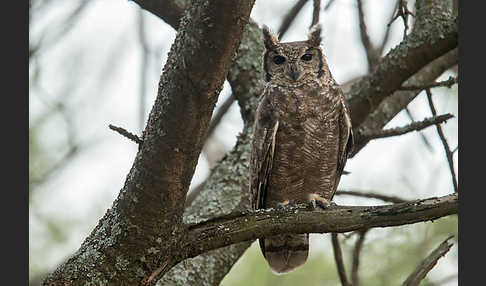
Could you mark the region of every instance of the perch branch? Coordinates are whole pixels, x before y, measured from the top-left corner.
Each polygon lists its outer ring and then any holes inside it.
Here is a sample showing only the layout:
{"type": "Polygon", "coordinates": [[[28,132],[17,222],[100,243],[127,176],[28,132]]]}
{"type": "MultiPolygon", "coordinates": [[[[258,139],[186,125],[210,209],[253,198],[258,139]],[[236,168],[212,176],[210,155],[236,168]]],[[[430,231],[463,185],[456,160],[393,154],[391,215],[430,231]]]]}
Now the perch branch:
{"type": "Polygon", "coordinates": [[[433,220],[452,214],[457,214],[458,204],[458,197],[456,193],[450,195],[389,205],[373,206],[342,206],[330,207],[325,210],[316,209],[311,211],[305,204],[279,210],[265,209],[249,212],[237,212],[214,218],[197,224],[189,225],[186,237],[185,244],[177,249],[177,261],[196,256],[205,252],[235,243],[257,239],[277,234],[298,233],[327,233],[331,232],[340,233],[379,227],[389,227],[433,220]]]}

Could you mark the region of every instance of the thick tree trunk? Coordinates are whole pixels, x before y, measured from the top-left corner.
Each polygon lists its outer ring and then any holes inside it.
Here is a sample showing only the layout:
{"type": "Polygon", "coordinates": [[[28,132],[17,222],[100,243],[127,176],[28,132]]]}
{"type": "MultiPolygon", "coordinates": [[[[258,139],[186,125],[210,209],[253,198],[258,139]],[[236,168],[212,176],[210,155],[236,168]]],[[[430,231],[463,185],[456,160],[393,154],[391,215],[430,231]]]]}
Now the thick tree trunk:
{"type": "Polygon", "coordinates": [[[161,76],[157,98],[150,114],[139,151],[124,186],[115,202],[77,252],[46,279],[43,284],[70,285],[137,285],[142,281],[152,285],[163,272],[158,270],[161,264],[173,266],[172,246],[180,244],[183,240],[185,229],[182,220],[185,198],[205,137],[209,121],[223,83],[249,17],[254,1],[230,1],[226,0],[212,1],[192,1],[192,3],[181,20],[178,33],[161,76]]]}
{"type": "MultiPolygon", "coordinates": [[[[221,0],[217,1],[193,1],[189,6],[187,1],[135,1],[179,30],[160,81],[158,95],[150,116],[137,157],[118,198],[77,252],[46,279],[44,285],[82,285],[86,283],[100,285],[136,285],[140,283],[153,284],[168,271],[161,281],[160,285],[217,285],[253,239],[273,233],[340,232],[372,227],[397,225],[433,219],[457,212],[457,196],[429,200],[394,207],[350,209],[338,209],[333,219],[326,221],[321,212],[301,212],[297,215],[274,212],[242,216],[234,215],[249,208],[248,175],[249,147],[255,108],[263,86],[261,72],[262,37],[259,27],[248,18],[254,1],[221,0]],[[222,84],[227,75],[240,107],[245,126],[233,151],[226,156],[213,172],[198,197],[184,210],[185,197],[204,141],[209,121],[222,84]],[[229,220],[204,222],[212,218],[230,214],[229,220]],[[239,50],[230,67],[231,60],[239,44],[239,50]],[[219,226],[228,227],[225,231],[218,231],[219,226]],[[296,224],[296,220],[307,223],[296,224]]],[[[391,110],[384,105],[404,107],[415,95],[409,95],[405,101],[391,95],[409,78],[415,84],[427,84],[441,74],[440,59],[448,56],[446,66],[457,61],[457,55],[450,51],[457,48],[457,22],[444,12],[448,8],[435,1],[417,0],[417,27],[407,40],[388,53],[373,72],[354,85],[346,95],[350,105],[354,129],[358,130],[373,118],[380,118],[380,123],[372,127],[382,128],[400,109],[391,110]],[[419,70],[425,74],[412,77],[419,70]],[[427,75],[426,66],[434,71],[427,75]]]]}

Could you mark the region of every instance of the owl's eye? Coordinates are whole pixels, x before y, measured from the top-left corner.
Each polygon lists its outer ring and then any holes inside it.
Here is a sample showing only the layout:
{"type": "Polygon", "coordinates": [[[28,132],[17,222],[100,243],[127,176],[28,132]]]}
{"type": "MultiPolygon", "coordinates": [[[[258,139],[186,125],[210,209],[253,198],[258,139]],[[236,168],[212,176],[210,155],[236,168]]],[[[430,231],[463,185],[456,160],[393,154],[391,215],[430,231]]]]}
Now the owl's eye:
{"type": "Polygon", "coordinates": [[[285,62],[286,59],[283,56],[277,55],[273,57],[273,62],[278,65],[279,65],[285,62]]]}
{"type": "Polygon", "coordinates": [[[311,61],[312,59],[312,54],[305,54],[300,58],[304,61],[311,61]]]}

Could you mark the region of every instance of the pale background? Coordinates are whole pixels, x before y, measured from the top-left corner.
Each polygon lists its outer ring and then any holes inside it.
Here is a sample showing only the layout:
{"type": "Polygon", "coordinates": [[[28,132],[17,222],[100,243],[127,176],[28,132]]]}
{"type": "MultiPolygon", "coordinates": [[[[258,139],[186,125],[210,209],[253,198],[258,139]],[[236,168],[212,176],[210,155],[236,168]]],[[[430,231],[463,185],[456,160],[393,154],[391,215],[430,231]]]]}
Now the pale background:
{"type": "MultiPolygon", "coordinates": [[[[52,270],[77,249],[115,199],[125,180],[137,151],[137,145],[109,129],[109,124],[123,127],[136,134],[142,133],[139,119],[142,54],[139,32],[139,19],[143,16],[145,37],[150,51],[146,68],[144,100],[145,120],[156,97],[159,78],[176,31],[157,17],[140,9],[135,3],[124,0],[106,0],[88,1],[78,16],[66,18],[82,1],[32,1],[33,12],[30,23],[30,45],[36,44],[42,37],[46,47],[29,60],[29,132],[30,136],[29,267],[31,278],[52,270]],[[71,143],[80,147],[54,172],[44,179],[43,172],[62,159],[71,143]],[[56,34],[67,26],[72,28],[57,39],[56,34]],[[65,108],[60,111],[54,107],[60,101],[65,108]],[[39,183],[31,184],[36,173],[39,177],[39,183]]],[[[450,174],[442,145],[433,126],[422,131],[433,149],[427,147],[418,133],[373,141],[356,156],[348,161],[346,168],[351,174],[342,178],[339,189],[366,190],[412,199],[446,195],[453,192],[450,174]]],[[[328,1],[322,0],[320,21],[323,25],[323,48],[331,70],[339,84],[366,73],[366,57],[360,41],[355,0],[336,0],[327,11],[322,10],[328,1]]],[[[393,249],[393,244],[410,243],[412,248],[427,240],[429,223],[398,228],[407,235],[389,234],[389,229],[371,230],[366,237],[360,272],[364,280],[391,259],[398,263],[402,256],[389,256],[387,250],[380,254],[371,251],[385,242],[393,249]],[[367,246],[370,250],[369,259],[366,253],[367,246]]],[[[458,145],[457,132],[458,98],[456,85],[451,88],[436,88],[432,90],[438,113],[451,113],[457,116],[442,126],[451,149],[458,145]]],[[[379,42],[383,36],[387,22],[394,8],[394,0],[364,0],[366,26],[373,42],[379,42]]],[[[251,15],[254,20],[277,31],[284,16],[297,1],[257,0],[251,15]]],[[[231,150],[242,127],[238,104],[234,103],[215,132],[213,141],[226,151],[231,150]]],[[[312,1],[309,1],[295,20],[282,41],[305,40],[312,15],[312,1]]],[[[427,276],[433,282],[457,273],[457,243],[427,276]]],[[[311,259],[319,254],[332,263],[333,259],[329,235],[311,235],[311,259]]],[[[416,120],[432,116],[423,92],[408,106],[416,120]]],[[[246,253],[223,282],[224,285],[235,285],[241,278],[250,259],[246,253]]],[[[457,234],[457,219],[453,220],[449,232],[431,237],[432,242],[419,253],[418,262],[450,234],[457,234]]],[[[191,187],[203,181],[209,173],[208,160],[201,155],[191,187]]],[[[391,36],[384,53],[402,40],[403,25],[400,19],[393,23],[391,36]]],[[[360,199],[348,196],[335,196],[337,204],[382,204],[378,201],[360,199]]],[[[410,123],[409,117],[403,111],[386,126],[401,126],[410,123]]],[[[218,102],[223,102],[231,93],[230,87],[226,82],[218,102]]],[[[255,244],[247,251],[261,256],[255,244]]],[[[442,285],[457,285],[457,277],[442,285]]],[[[457,172],[458,151],[453,155],[457,172]]],[[[344,255],[351,259],[351,247],[346,253],[346,245],[344,255]]],[[[454,73],[445,73],[440,79],[446,79],[454,73]]],[[[338,276],[332,268],[333,280],[338,276]]]]}

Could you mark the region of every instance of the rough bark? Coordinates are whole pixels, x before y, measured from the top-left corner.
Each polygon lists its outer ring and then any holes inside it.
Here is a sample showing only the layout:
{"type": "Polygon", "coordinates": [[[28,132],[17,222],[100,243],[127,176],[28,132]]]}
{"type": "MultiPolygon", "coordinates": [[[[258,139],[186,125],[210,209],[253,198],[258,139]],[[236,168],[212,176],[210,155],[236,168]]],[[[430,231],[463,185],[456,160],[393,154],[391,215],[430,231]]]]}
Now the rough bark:
{"type": "MultiPolygon", "coordinates": [[[[408,91],[398,90],[388,97],[384,99],[376,109],[368,115],[365,121],[353,130],[357,144],[352,155],[356,154],[370,141],[365,138],[362,138],[361,134],[363,134],[381,129],[402,110],[422,91],[417,90],[413,91],[408,91]]],[[[404,82],[403,85],[418,85],[429,84],[450,68],[458,63],[458,48],[455,48],[441,57],[433,61],[424,67],[418,72],[404,82]]]]}
{"type": "Polygon", "coordinates": [[[184,247],[184,255],[191,257],[216,248],[236,243],[279,234],[296,233],[340,233],[358,230],[364,230],[375,227],[384,227],[397,226],[433,220],[452,214],[457,214],[458,208],[458,194],[454,194],[390,205],[374,206],[342,206],[330,207],[326,210],[312,209],[305,205],[286,209],[268,209],[245,213],[236,213],[212,219],[189,227],[188,238],[184,247]]]}
{"type": "Polygon", "coordinates": [[[430,24],[426,30],[416,29],[408,36],[406,40],[390,51],[380,62],[372,73],[366,76],[351,88],[350,92],[346,94],[351,113],[352,121],[354,126],[361,124],[366,118],[386,97],[390,95],[401,86],[403,82],[429,63],[443,55],[458,46],[458,26],[456,20],[449,20],[435,19],[430,15],[430,19],[435,21],[430,24]]]}
{"type": "MultiPolygon", "coordinates": [[[[261,55],[263,51],[263,40],[261,31],[256,23],[250,21],[243,35],[241,43],[228,75],[228,79],[232,87],[233,93],[238,102],[245,126],[233,150],[224,157],[220,164],[216,167],[196,198],[186,209],[184,213],[184,223],[195,223],[209,218],[228,214],[234,211],[242,211],[250,208],[250,196],[248,183],[249,175],[248,170],[249,166],[251,129],[258,98],[261,93],[263,85],[261,66],[261,55]]],[[[251,243],[248,241],[214,250],[184,261],[173,268],[159,281],[158,285],[218,285],[230,269],[251,243]]]]}
{"type": "MultiPolygon", "coordinates": [[[[191,5],[180,20],[185,3],[180,5],[173,1],[137,1],[142,7],[154,13],[179,30],[161,79],[159,93],[144,134],[144,142],[120,196],[74,256],[51,275],[46,282],[91,281],[99,286],[115,280],[118,285],[131,285],[149,277],[152,283],[172,267],[160,284],[185,285],[217,285],[253,239],[277,233],[342,232],[363,228],[396,225],[434,219],[457,211],[457,198],[438,198],[444,204],[424,202],[399,209],[377,209],[368,206],[363,209],[342,208],[312,213],[300,209],[298,213],[273,211],[220,221],[204,222],[198,226],[211,228],[192,228],[186,233],[185,223],[198,223],[210,218],[249,208],[248,177],[249,141],[257,98],[261,91],[261,53],[263,49],[260,31],[256,24],[250,23],[229,72],[228,77],[240,107],[245,126],[234,149],[219,165],[199,195],[185,211],[183,221],[182,212],[187,188],[194,170],[218,91],[226,75],[230,57],[239,42],[238,34],[248,17],[253,1],[214,1],[206,5],[191,5]],[[235,23],[222,25],[203,16],[205,12],[235,23]],[[334,211],[336,220],[324,220],[323,213],[327,216],[334,211]],[[167,132],[180,123],[183,128],[177,132],[167,132]],[[172,268],[176,264],[186,258],[205,253],[192,260],[187,260],[172,268]],[[241,7],[231,11],[223,11],[231,4],[241,7]],[[207,69],[214,66],[219,67],[217,72],[207,69]],[[163,11],[176,6],[173,11],[163,11]],[[181,93],[188,97],[174,96],[181,93]],[[210,24],[213,29],[205,30],[210,24]]],[[[349,102],[355,128],[359,128],[372,113],[378,111],[379,105],[417,71],[457,46],[457,22],[424,4],[426,0],[417,0],[417,23],[425,28],[410,34],[407,40],[391,51],[377,66],[373,73],[359,81],[346,96],[349,102]],[[421,22],[420,18],[431,18],[421,22]]],[[[434,78],[423,82],[419,79],[412,84],[428,84],[434,78]]],[[[380,125],[392,119],[385,116],[380,125]]]]}
{"type": "Polygon", "coordinates": [[[55,284],[136,285],[143,281],[153,283],[164,271],[157,272],[161,264],[173,265],[171,246],[180,244],[185,230],[182,220],[185,198],[204,140],[210,118],[219,93],[249,17],[254,1],[193,1],[180,23],[180,27],[162,74],[157,97],[144,132],[143,141],[124,186],[115,202],[77,252],[44,281],[45,285],[55,284]]]}

